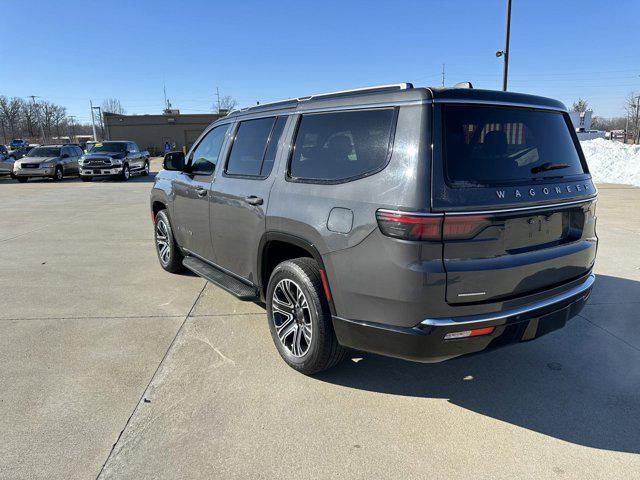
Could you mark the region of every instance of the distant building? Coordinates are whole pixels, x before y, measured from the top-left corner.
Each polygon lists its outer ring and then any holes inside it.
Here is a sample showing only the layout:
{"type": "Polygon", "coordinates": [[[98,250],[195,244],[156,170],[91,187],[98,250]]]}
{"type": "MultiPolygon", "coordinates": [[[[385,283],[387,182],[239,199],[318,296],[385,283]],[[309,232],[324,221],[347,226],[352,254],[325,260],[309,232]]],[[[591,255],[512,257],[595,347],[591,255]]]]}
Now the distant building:
{"type": "Polygon", "coordinates": [[[184,147],[189,148],[207,126],[222,116],[218,114],[181,114],[177,111],[173,111],[178,113],[151,115],[124,115],[104,113],[105,137],[109,140],[128,140],[135,141],[141,149],[146,149],[153,155],[163,155],[165,142],[169,142],[172,149],[180,150],[184,147]]]}

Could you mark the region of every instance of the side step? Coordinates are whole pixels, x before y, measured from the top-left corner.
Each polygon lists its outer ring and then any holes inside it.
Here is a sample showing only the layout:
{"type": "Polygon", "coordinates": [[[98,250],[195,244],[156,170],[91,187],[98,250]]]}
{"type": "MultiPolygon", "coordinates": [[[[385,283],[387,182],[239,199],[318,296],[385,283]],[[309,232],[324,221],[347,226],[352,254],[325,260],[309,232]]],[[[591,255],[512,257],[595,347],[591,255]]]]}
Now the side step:
{"type": "Polygon", "coordinates": [[[256,288],[241,281],[221,270],[212,266],[197,258],[192,256],[186,256],[183,260],[183,265],[188,269],[232,294],[241,300],[249,301],[258,300],[259,296],[256,288]]]}

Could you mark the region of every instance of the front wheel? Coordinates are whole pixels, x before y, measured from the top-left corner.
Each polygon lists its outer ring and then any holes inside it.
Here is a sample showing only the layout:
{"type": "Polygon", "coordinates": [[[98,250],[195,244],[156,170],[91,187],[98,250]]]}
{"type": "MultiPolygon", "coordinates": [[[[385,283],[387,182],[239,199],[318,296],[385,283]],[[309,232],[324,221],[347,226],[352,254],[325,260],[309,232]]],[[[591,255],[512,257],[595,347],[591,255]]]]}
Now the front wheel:
{"type": "Polygon", "coordinates": [[[123,181],[128,181],[130,177],[130,169],[128,164],[124,164],[126,165],[123,165],[122,171],[120,175],[120,179],[123,181]]]}
{"type": "Polygon", "coordinates": [[[154,234],[157,254],[162,268],[171,273],[176,273],[184,269],[182,262],[183,256],[174,237],[169,219],[166,210],[161,210],[155,215],[154,234]]]}
{"type": "Polygon", "coordinates": [[[344,358],[346,351],[338,342],[333,327],[329,305],[324,293],[318,263],[310,258],[298,258],[280,263],[273,271],[267,289],[267,311],[269,326],[274,343],[284,361],[293,368],[304,374],[311,375],[328,369],[336,365],[344,358]]]}
{"type": "Polygon", "coordinates": [[[92,181],[92,177],[84,176],[82,176],[80,177],[83,182],[90,182],[92,181]]]}
{"type": "Polygon", "coordinates": [[[28,181],[28,177],[21,177],[15,176],[16,180],[21,183],[26,183],[28,181]]]}
{"type": "Polygon", "coordinates": [[[60,181],[63,179],[64,175],[62,167],[58,166],[59,167],[56,167],[53,178],[54,181],[60,181]]]}

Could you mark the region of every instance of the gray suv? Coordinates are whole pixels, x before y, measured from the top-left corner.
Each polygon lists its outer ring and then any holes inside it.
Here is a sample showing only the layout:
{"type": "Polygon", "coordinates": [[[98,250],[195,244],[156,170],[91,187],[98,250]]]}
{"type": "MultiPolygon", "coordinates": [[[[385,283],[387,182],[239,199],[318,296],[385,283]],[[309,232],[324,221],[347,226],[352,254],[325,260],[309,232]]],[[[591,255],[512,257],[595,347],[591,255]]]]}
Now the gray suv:
{"type": "Polygon", "coordinates": [[[13,177],[22,183],[27,182],[29,178],[41,177],[50,178],[56,181],[62,180],[65,176],[72,175],[78,175],[79,171],[78,165],[78,161],[82,154],[82,150],[78,146],[70,145],[45,145],[31,149],[25,156],[20,159],[15,161],[13,167],[13,177]]]}
{"type": "Polygon", "coordinates": [[[409,83],[310,96],[232,112],[206,129],[185,157],[181,152],[168,153],[150,195],[157,253],[163,269],[174,273],[185,267],[243,299],[265,303],[272,338],[283,359],[295,369],[310,375],[338,364],[349,348],[417,361],[434,362],[533,339],[560,328],[581,310],[592,289],[597,245],[595,226],[596,191],[564,104],[551,99],[529,95],[462,88],[413,88],[409,83]]]}

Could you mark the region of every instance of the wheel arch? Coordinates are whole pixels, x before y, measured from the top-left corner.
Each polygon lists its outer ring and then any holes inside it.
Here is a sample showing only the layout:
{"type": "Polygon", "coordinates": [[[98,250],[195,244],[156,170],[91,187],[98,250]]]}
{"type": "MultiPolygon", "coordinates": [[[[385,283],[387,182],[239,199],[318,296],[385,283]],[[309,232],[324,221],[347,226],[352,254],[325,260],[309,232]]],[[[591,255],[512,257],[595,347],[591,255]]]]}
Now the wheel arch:
{"type": "MultiPolygon", "coordinates": [[[[313,258],[318,264],[322,272],[326,272],[323,260],[317,248],[310,242],[305,239],[287,233],[279,232],[266,232],[262,237],[259,244],[256,268],[256,279],[258,283],[258,287],[262,300],[266,299],[266,290],[271,273],[276,266],[283,261],[301,257],[306,257],[313,258]]],[[[323,281],[328,302],[330,307],[331,313],[335,315],[335,310],[332,297],[330,294],[329,287],[326,277],[326,273],[323,273],[323,281]]]]}

